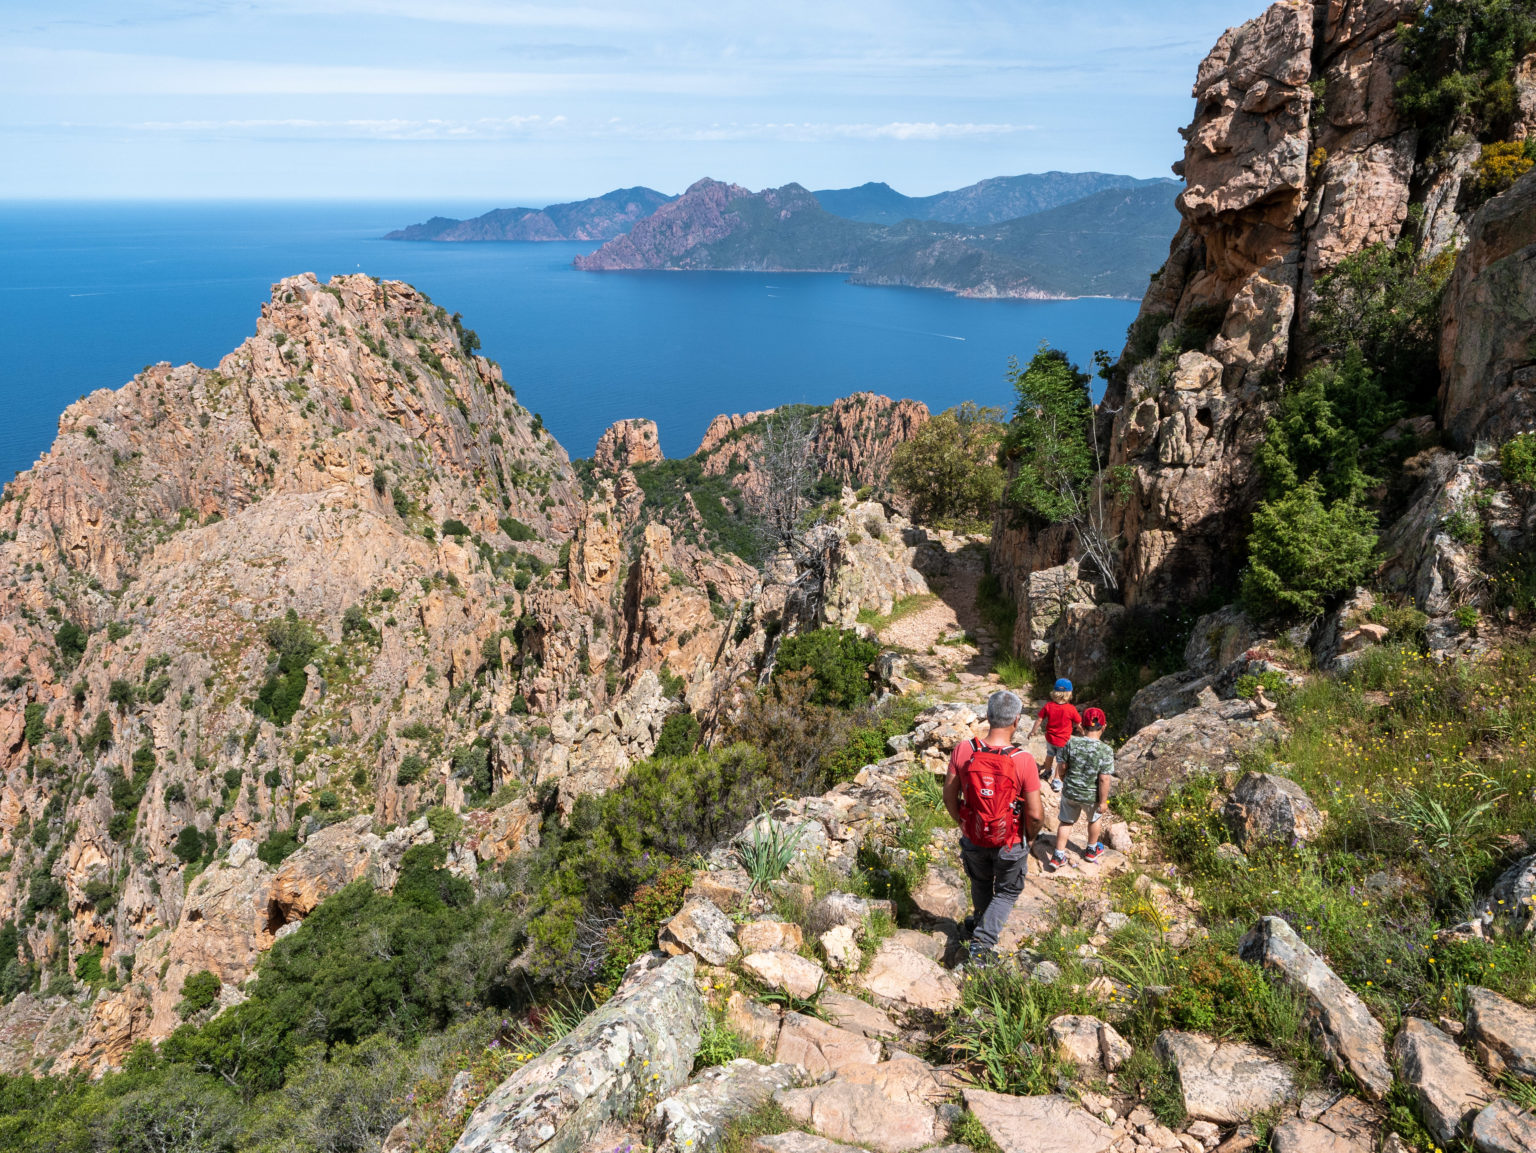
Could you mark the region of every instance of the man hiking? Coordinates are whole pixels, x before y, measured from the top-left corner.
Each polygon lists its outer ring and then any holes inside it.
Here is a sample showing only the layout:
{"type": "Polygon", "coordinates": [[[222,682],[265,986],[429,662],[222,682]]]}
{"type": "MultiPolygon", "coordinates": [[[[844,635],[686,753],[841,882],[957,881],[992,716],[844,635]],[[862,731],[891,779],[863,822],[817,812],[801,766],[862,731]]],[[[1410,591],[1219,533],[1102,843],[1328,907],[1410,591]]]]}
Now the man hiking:
{"type": "Polygon", "coordinates": [[[985,965],[993,959],[1000,932],[1025,884],[1029,845],[1042,826],[1043,810],[1037,765],[1032,756],[1012,743],[1024,707],[1019,697],[1005,689],[991,694],[987,706],[988,732],[984,740],[967,740],[956,747],[951,755],[944,791],[945,808],[960,826],[962,864],[970,881],[974,924],[970,952],[971,963],[985,965]]]}

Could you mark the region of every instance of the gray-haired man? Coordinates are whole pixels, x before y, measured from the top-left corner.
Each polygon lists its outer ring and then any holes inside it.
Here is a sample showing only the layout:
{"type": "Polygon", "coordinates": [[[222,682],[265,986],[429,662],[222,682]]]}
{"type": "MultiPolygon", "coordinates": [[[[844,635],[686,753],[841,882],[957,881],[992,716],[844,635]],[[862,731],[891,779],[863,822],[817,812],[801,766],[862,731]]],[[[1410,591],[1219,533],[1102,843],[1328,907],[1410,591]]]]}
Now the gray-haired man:
{"type": "Polygon", "coordinates": [[[970,951],[973,962],[987,962],[997,944],[1000,932],[1025,884],[1029,845],[1041,827],[1043,816],[1038,769],[1032,754],[1012,744],[1024,708],[1019,697],[1004,689],[991,694],[987,707],[989,730],[984,739],[963,742],[955,748],[950,759],[944,792],[945,807],[960,826],[962,863],[970,882],[975,924],[970,951]]]}

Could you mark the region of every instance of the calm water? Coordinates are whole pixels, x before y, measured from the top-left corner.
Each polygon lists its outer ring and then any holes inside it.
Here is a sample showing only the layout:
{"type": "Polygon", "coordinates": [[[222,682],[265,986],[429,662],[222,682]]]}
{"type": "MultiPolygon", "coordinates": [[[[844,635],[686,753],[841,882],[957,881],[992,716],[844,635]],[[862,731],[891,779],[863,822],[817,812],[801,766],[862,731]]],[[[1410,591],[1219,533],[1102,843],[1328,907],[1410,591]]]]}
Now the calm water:
{"type": "Polygon", "coordinates": [[[961,300],[940,292],[852,286],[836,275],[728,273],[579,273],[570,260],[593,245],[533,244],[432,245],[381,241],[382,232],[433,214],[472,215],[487,205],[371,203],[0,204],[0,479],[29,466],[53,441],[61,408],[93,389],[119,386],[148,362],[214,364],[248,335],[274,280],[308,270],[322,277],[354,270],[413,283],[480,332],[484,354],[499,361],[522,402],[537,413],[573,456],[588,456],[603,428],[620,417],[655,418],[668,456],[692,453],[712,415],[795,402],[822,403],[861,389],[922,400],[935,410],[966,400],[1006,406],[1012,397],[1004,376],[1009,356],[1025,359],[1046,339],[1086,366],[1095,348],[1119,348],[1137,305],[1123,301],[1011,302],[961,300]]]}

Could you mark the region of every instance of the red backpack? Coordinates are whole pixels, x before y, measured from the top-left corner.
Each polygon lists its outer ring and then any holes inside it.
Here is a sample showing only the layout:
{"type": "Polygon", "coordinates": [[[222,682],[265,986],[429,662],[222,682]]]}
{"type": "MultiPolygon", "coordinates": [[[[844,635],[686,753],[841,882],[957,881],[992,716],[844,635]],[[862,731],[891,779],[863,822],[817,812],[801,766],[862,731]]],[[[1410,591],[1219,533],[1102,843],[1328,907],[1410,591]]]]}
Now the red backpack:
{"type": "Polygon", "coordinates": [[[1007,847],[1020,842],[1021,835],[1014,803],[1020,796],[1022,784],[1014,758],[1017,747],[992,748],[973,738],[971,742],[972,756],[960,769],[962,832],[974,846],[988,848],[1007,847]]]}

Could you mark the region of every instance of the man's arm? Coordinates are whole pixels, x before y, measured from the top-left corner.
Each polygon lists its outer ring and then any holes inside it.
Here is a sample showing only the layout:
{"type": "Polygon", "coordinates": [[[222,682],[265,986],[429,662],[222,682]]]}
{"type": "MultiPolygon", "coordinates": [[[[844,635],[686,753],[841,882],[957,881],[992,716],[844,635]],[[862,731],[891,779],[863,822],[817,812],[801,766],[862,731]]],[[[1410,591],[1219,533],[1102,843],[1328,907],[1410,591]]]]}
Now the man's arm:
{"type": "Polygon", "coordinates": [[[944,806],[951,817],[958,824],[962,824],[959,800],[961,791],[959,774],[951,771],[946,778],[943,795],[944,806]]]}
{"type": "Polygon", "coordinates": [[[1044,813],[1040,790],[1023,793],[1024,807],[1024,832],[1026,844],[1032,843],[1043,825],[1044,813]]]}

